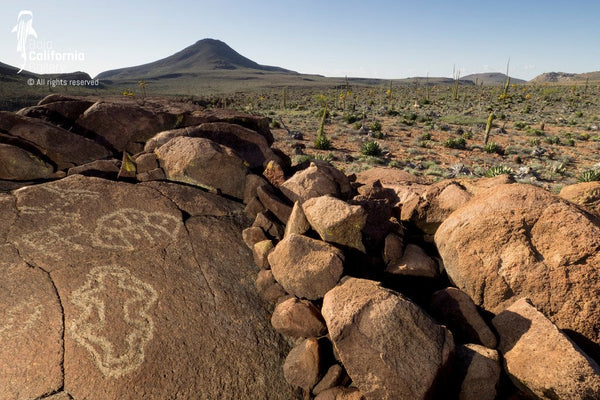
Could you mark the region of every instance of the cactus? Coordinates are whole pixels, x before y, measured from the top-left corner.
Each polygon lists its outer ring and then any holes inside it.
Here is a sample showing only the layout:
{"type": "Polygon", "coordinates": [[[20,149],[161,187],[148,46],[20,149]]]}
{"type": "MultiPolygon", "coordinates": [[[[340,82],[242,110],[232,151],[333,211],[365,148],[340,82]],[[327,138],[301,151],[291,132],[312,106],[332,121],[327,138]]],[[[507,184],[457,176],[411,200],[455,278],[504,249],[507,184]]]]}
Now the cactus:
{"type": "Polygon", "coordinates": [[[488,143],[490,132],[492,127],[493,121],[496,117],[494,113],[490,113],[489,117],[488,118],[485,131],[484,144],[485,145],[489,144],[488,143]]]}

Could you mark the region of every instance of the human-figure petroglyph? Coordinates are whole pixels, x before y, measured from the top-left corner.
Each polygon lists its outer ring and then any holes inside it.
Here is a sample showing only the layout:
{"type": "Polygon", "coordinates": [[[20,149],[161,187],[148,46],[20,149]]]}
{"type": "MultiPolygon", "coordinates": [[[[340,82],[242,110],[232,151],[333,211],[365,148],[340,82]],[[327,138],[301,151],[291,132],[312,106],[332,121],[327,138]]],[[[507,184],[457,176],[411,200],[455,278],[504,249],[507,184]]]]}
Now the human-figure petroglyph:
{"type": "Polygon", "coordinates": [[[147,212],[135,209],[128,208],[124,208],[102,217],[98,219],[97,226],[94,232],[93,239],[94,246],[116,249],[133,250],[141,244],[150,245],[164,238],[173,239],[177,236],[181,223],[180,219],[168,214],[157,212],[147,212]]]}
{"type": "Polygon", "coordinates": [[[113,265],[91,268],[84,285],[72,293],[70,301],[81,312],[70,324],[69,331],[74,340],[90,352],[93,360],[104,376],[117,378],[138,369],[144,361],[145,346],[153,338],[154,324],[150,311],[158,297],[153,287],[132,275],[128,269],[113,265]]]}
{"type": "Polygon", "coordinates": [[[35,298],[31,297],[24,300],[12,307],[7,309],[4,315],[0,314],[0,337],[23,335],[27,330],[31,329],[36,322],[40,319],[43,308],[43,304],[36,304],[35,298]]]}

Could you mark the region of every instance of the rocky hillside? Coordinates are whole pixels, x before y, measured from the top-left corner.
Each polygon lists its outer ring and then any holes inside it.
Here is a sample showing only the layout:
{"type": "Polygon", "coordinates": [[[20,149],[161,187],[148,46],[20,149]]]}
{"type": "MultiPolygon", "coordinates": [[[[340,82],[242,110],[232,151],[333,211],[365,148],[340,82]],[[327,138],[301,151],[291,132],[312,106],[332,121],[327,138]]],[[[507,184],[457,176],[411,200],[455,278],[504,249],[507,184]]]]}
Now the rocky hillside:
{"type": "MultiPolygon", "coordinates": [[[[496,86],[505,85],[507,79],[507,75],[502,73],[497,72],[495,73],[480,73],[467,75],[461,78],[461,80],[469,80],[477,84],[490,85],[496,86]]],[[[518,78],[511,77],[510,82],[514,84],[521,84],[526,83],[526,81],[518,78]]]]}
{"type": "Polygon", "coordinates": [[[578,74],[573,73],[557,72],[550,72],[548,73],[544,73],[532,79],[530,82],[537,83],[564,83],[585,82],[586,80],[593,81],[600,81],[600,72],[594,72],[578,74]]]}
{"type": "Polygon", "coordinates": [[[163,399],[168,397],[219,399],[396,399],[600,399],[600,306],[598,187],[588,184],[564,188],[560,197],[533,186],[513,183],[507,176],[476,180],[449,180],[429,185],[398,169],[377,168],[349,177],[322,160],[291,166],[287,156],[275,149],[266,118],[158,99],[143,102],[53,96],[17,113],[0,112],[0,219],[0,272],[2,284],[0,318],[0,399],[163,399]]]}

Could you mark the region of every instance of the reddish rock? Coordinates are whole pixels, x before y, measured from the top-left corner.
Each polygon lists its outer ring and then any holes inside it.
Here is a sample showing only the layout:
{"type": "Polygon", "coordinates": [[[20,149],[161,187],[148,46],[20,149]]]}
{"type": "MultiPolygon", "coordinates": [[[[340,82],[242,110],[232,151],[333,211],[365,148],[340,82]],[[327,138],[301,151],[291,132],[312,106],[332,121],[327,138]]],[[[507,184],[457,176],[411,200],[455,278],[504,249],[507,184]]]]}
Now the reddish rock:
{"type": "Polygon", "coordinates": [[[37,157],[33,154],[19,147],[8,144],[0,143],[0,179],[7,180],[30,180],[48,178],[54,173],[54,167],[43,160],[37,157]]]}
{"type": "Polygon", "coordinates": [[[389,264],[385,271],[390,274],[394,275],[411,276],[430,278],[437,278],[439,274],[437,263],[430,257],[425,252],[421,247],[413,244],[406,244],[403,255],[397,262],[389,264]]]}
{"type": "Polygon", "coordinates": [[[500,337],[499,351],[503,354],[505,368],[514,384],[523,391],[541,399],[600,399],[600,366],[581,351],[579,347],[574,343],[526,299],[520,299],[495,317],[492,321],[500,337]]]}
{"type": "Polygon", "coordinates": [[[343,272],[343,266],[344,256],[340,250],[324,242],[295,234],[290,234],[278,243],[274,251],[270,253],[268,260],[276,280],[282,285],[287,292],[301,298],[312,300],[320,299],[332,288],[336,285],[343,272]]]}
{"type": "Polygon", "coordinates": [[[255,284],[257,290],[261,297],[268,301],[272,303],[276,303],[279,299],[287,295],[286,291],[283,288],[275,279],[271,270],[261,270],[258,274],[255,284]]]}
{"type": "Polygon", "coordinates": [[[327,371],[323,377],[316,386],[312,390],[313,394],[317,395],[322,392],[337,386],[343,384],[348,378],[342,366],[338,364],[333,364],[327,371]]]}
{"type": "Polygon", "coordinates": [[[273,313],[271,320],[271,324],[275,330],[285,335],[298,338],[319,337],[324,335],[327,331],[323,318],[319,310],[309,301],[296,298],[291,298],[278,304],[273,313]]]}
{"type": "Polygon", "coordinates": [[[291,234],[296,234],[303,235],[310,230],[310,225],[299,202],[295,202],[286,225],[285,230],[284,236],[287,236],[291,234]]]}
{"type": "Polygon", "coordinates": [[[273,242],[270,240],[264,240],[254,244],[253,249],[253,253],[254,261],[256,266],[262,269],[269,269],[269,265],[267,257],[274,248],[273,242]]]}
{"type": "Polygon", "coordinates": [[[497,344],[496,337],[485,322],[479,313],[476,306],[471,298],[464,292],[456,288],[448,287],[433,294],[431,301],[431,306],[434,316],[441,322],[447,326],[453,332],[455,339],[464,343],[479,343],[489,348],[496,348],[497,344]]]}
{"type": "Polygon", "coordinates": [[[114,159],[107,160],[98,160],[75,167],[69,169],[67,175],[79,174],[83,175],[90,176],[100,177],[108,179],[116,180],[121,167],[121,161],[114,159]]]}
{"type": "Polygon", "coordinates": [[[332,341],[351,379],[365,397],[370,400],[415,399],[429,399],[437,389],[439,376],[447,367],[454,348],[452,334],[444,327],[437,324],[419,307],[398,293],[382,287],[377,282],[354,278],[346,278],[342,283],[331,290],[324,297],[322,311],[332,341]]]}
{"type": "Polygon", "coordinates": [[[266,166],[264,172],[263,170],[263,175],[273,186],[278,187],[285,182],[285,174],[283,169],[280,163],[274,160],[270,160],[266,166]]]}
{"type": "Polygon", "coordinates": [[[260,227],[266,234],[275,239],[279,239],[283,238],[284,232],[284,227],[278,222],[276,217],[272,213],[268,211],[264,211],[257,214],[252,226],[256,227],[260,227]]]}
{"type": "Polygon", "coordinates": [[[497,395],[501,372],[500,358],[497,351],[475,344],[467,344],[457,348],[455,365],[457,369],[457,375],[464,377],[460,386],[458,400],[495,400],[497,395]]]}
{"type": "Polygon", "coordinates": [[[158,159],[155,153],[143,153],[135,157],[136,169],[138,173],[142,173],[150,171],[155,169],[159,167],[158,159]]]}
{"type": "Polygon", "coordinates": [[[560,190],[559,196],[567,200],[584,207],[591,212],[595,213],[596,215],[600,214],[600,182],[594,181],[596,182],[586,182],[565,186],[560,190]]]}
{"type": "Polygon", "coordinates": [[[595,357],[600,357],[600,310],[597,300],[600,289],[600,254],[597,250],[600,246],[600,227],[597,220],[574,205],[556,197],[542,189],[529,185],[512,184],[497,186],[481,193],[448,217],[436,232],[435,241],[449,278],[481,307],[497,314],[519,297],[527,296],[537,308],[561,329],[572,331],[574,340],[595,357]],[[576,339],[581,334],[586,340],[576,339]]]}
{"type": "Polygon", "coordinates": [[[257,187],[257,193],[258,197],[262,204],[278,218],[283,224],[287,224],[292,210],[292,207],[281,197],[280,197],[270,185],[265,185],[257,187]]]}
{"type": "Polygon", "coordinates": [[[258,187],[269,184],[262,176],[252,174],[248,174],[246,177],[246,185],[244,191],[244,195],[243,200],[244,204],[249,204],[250,201],[258,196],[257,191],[258,187]]]}
{"type": "Polygon", "coordinates": [[[401,260],[404,253],[404,241],[402,236],[397,233],[393,232],[387,235],[385,239],[384,246],[384,250],[383,259],[386,265],[389,267],[399,264],[401,260]]]}
{"type": "Polygon", "coordinates": [[[307,200],[302,204],[302,207],[307,219],[312,227],[324,241],[346,246],[365,252],[365,248],[362,239],[362,229],[364,228],[367,218],[363,208],[360,206],[352,206],[337,198],[325,195],[327,196],[314,197],[307,200]]]}
{"type": "Polygon", "coordinates": [[[249,249],[253,249],[255,244],[261,241],[268,240],[264,232],[261,227],[251,226],[253,227],[245,228],[242,232],[242,236],[243,240],[249,249]]]}
{"type": "Polygon", "coordinates": [[[308,168],[298,172],[278,187],[287,198],[294,202],[297,201],[304,202],[310,198],[328,195],[345,199],[349,197],[352,191],[348,178],[341,172],[326,162],[313,161],[308,168]]]}
{"type": "Polygon", "coordinates": [[[207,139],[201,138],[176,137],[155,151],[159,159],[160,164],[169,180],[186,183],[210,189],[216,190],[239,199],[243,198],[248,171],[243,161],[231,150],[207,139]]]}
{"type": "Polygon", "coordinates": [[[286,380],[290,385],[304,389],[306,391],[310,391],[317,383],[323,375],[322,358],[322,350],[318,340],[314,338],[310,338],[304,340],[292,349],[287,357],[283,366],[284,375],[286,380]]]}

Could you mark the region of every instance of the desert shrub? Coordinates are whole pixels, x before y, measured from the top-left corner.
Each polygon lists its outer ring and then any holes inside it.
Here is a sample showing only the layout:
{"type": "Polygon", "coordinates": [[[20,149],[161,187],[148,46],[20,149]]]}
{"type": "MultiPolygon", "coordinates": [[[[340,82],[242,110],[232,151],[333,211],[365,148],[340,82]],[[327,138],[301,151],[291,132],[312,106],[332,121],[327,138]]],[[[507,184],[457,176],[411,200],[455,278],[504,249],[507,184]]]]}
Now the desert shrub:
{"type": "Polygon", "coordinates": [[[466,147],[466,141],[463,137],[459,137],[457,138],[450,138],[446,140],[443,144],[444,146],[448,148],[459,149],[465,149],[466,147]]]}
{"type": "Polygon", "coordinates": [[[314,147],[317,149],[322,150],[329,150],[331,147],[331,141],[324,135],[318,135],[314,143],[314,147]]]}
{"type": "Polygon", "coordinates": [[[579,175],[578,180],[580,182],[585,182],[600,181],[600,170],[590,169],[584,171],[579,175]]]}
{"type": "Polygon", "coordinates": [[[346,113],[345,115],[344,113],[343,119],[346,123],[351,124],[359,120],[360,118],[355,114],[350,113],[346,113]]]}
{"type": "Polygon", "coordinates": [[[542,130],[533,128],[529,126],[527,126],[525,130],[526,134],[531,135],[539,136],[543,136],[544,134],[544,132],[542,130]]]}
{"type": "Polygon", "coordinates": [[[381,132],[382,128],[381,122],[375,121],[369,125],[369,129],[374,132],[381,132]]]}
{"type": "Polygon", "coordinates": [[[560,138],[556,136],[549,136],[545,138],[545,142],[548,144],[554,144],[559,145],[560,143],[560,138]]]}
{"type": "Polygon", "coordinates": [[[422,141],[426,141],[431,140],[431,134],[428,132],[426,132],[422,134],[420,138],[422,141]]]}
{"type": "Polygon", "coordinates": [[[533,146],[539,146],[541,142],[539,138],[533,138],[529,139],[529,144],[531,144],[533,146]]]}
{"type": "Polygon", "coordinates": [[[590,135],[587,133],[582,133],[579,135],[579,139],[583,141],[586,141],[590,139],[590,135]]]}
{"type": "Polygon", "coordinates": [[[378,156],[382,154],[382,150],[378,142],[376,141],[365,141],[361,147],[361,153],[365,156],[378,156]]]}
{"type": "Polygon", "coordinates": [[[472,139],[473,135],[472,132],[468,131],[464,131],[462,134],[462,136],[463,138],[469,140],[467,139],[472,139]]]}
{"type": "Polygon", "coordinates": [[[484,151],[489,154],[498,153],[500,149],[500,147],[497,143],[493,142],[490,142],[484,146],[484,151]]]}
{"type": "Polygon", "coordinates": [[[490,168],[485,172],[485,176],[488,177],[493,177],[505,174],[509,174],[509,175],[513,174],[513,172],[512,168],[502,165],[497,165],[490,168]]]}
{"type": "Polygon", "coordinates": [[[281,127],[281,125],[279,121],[275,119],[273,119],[271,123],[271,127],[274,129],[282,128],[281,127]]]}
{"type": "Polygon", "coordinates": [[[522,130],[529,126],[524,122],[515,122],[514,124],[514,128],[518,130],[522,130]]]}

